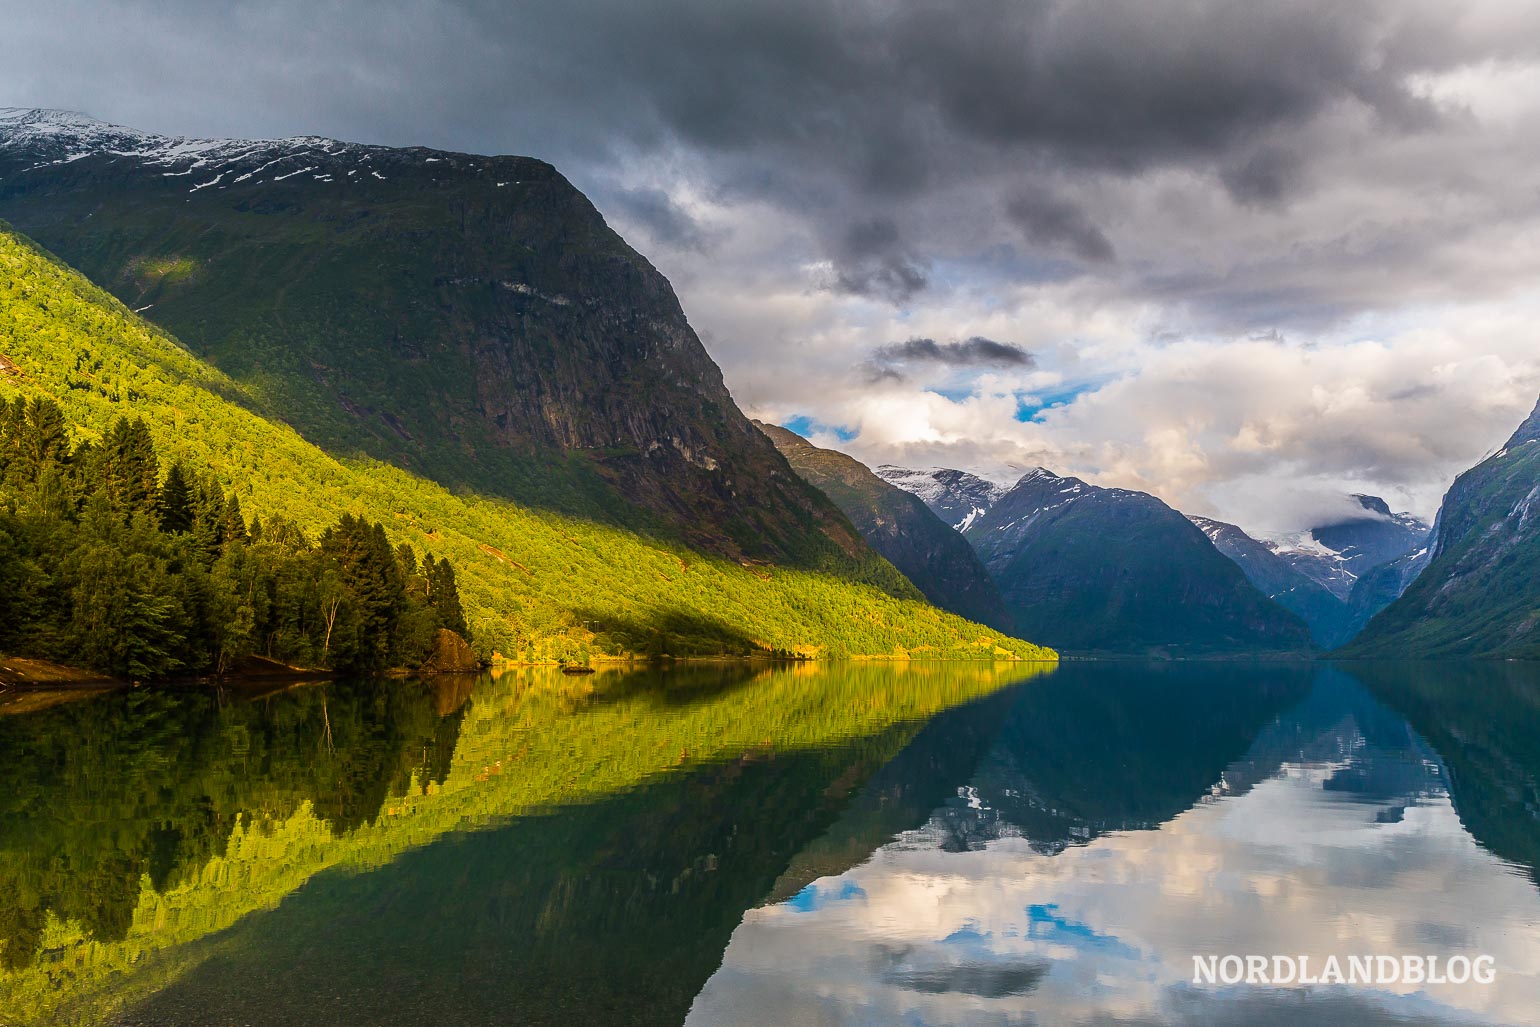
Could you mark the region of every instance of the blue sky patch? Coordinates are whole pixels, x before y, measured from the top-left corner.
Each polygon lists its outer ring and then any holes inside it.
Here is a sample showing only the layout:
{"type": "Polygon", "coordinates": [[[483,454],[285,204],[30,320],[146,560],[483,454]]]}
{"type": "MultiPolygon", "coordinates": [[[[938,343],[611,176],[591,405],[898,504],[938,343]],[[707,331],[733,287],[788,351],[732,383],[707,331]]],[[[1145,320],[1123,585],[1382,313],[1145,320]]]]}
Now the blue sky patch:
{"type": "Polygon", "coordinates": [[[781,423],[781,427],[809,439],[813,434],[828,433],[845,442],[855,439],[859,433],[842,425],[828,425],[817,421],[808,415],[797,415],[781,423]]]}
{"type": "Polygon", "coordinates": [[[1031,393],[1017,393],[1018,408],[1014,419],[1023,423],[1041,421],[1043,413],[1049,409],[1070,405],[1081,396],[1095,391],[1100,388],[1100,383],[1086,383],[1050,391],[1031,393]]]}

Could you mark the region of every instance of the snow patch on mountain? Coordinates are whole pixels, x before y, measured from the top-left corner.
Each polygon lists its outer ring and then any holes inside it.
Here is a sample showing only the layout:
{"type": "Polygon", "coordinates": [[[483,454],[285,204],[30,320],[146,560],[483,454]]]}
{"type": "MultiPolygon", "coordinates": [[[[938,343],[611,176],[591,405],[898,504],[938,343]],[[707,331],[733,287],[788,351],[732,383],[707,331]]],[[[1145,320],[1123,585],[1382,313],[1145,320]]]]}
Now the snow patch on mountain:
{"type": "Polygon", "coordinates": [[[74,111],[0,107],[0,154],[19,153],[32,162],[19,173],[97,157],[133,160],[149,167],[166,167],[165,178],[197,175],[187,192],[209,189],[217,191],[289,180],[344,185],[365,180],[356,173],[367,169],[376,181],[388,178],[367,165],[374,157],[388,153],[394,162],[408,160],[424,166],[446,162],[488,174],[495,167],[495,159],[422,150],[392,150],[315,136],[301,136],[261,140],[203,139],[165,136],[106,123],[74,111]]]}

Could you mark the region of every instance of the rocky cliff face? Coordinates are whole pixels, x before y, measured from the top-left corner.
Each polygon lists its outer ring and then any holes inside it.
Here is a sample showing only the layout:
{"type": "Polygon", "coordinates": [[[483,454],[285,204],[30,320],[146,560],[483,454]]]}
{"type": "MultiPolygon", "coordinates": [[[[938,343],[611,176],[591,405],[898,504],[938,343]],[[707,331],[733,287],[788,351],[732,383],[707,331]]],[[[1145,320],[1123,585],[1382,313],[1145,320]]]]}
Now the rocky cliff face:
{"type": "Polygon", "coordinates": [[[738,410],[665,279],[606,225],[598,210],[551,166],[537,160],[365,146],[312,137],[260,142],[171,139],[111,126],[67,113],[0,109],[0,214],[242,383],[263,407],[333,453],[374,456],[451,485],[677,537],[720,555],[821,567],[903,590],[833,505],[806,485],[738,410]]]}
{"type": "Polygon", "coordinates": [[[1309,632],[1301,620],[1259,592],[1185,517],[1146,493],[1098,487],[1039,468],[1027,475],[963,532],[999,585],[1019,629],[1062,650],[1170,655],[1250,651],[1302,651],[1310,648],[1309,632]]]}
{"type": "Polygon", "coordinates": [[[1395,602],[1374,618],[1347,651],[1352,655],[1416,657],[1449,656],[1540,658],[1540,521],[1540,407],[1536,409],[1500,451],[1459,477],[1446,494],[1426,567],[1395,602]]]}
{"type": "Polygon", "coordinates": [[[830,498],[847,515],[869,544],[898,568],[933,604],[1003,631],[1010,631],[1010,620],[997,587],[963,537],[945,523],[917,497],[883,480],[860,462],[844,454],[819,448],[785,428],[754,422],[778,447],[796,472],[830,498]]]}

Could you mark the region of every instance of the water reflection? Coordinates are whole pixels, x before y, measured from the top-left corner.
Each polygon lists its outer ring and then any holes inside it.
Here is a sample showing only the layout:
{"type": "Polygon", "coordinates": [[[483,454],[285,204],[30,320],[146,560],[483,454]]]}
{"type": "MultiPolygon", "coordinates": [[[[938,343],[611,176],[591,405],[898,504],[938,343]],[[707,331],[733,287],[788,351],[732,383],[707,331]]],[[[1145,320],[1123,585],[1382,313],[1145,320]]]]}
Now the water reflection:
{"type": "MultiPolygon", "coordinates": [[[[814,835],[847,792],[899,751],[932,714],[1043,670],[1017,666],[785,668],[728,665],[671,672],[612,673],[576,680],[534,670],[483,680],[472,694],[463,682],[367,682],[305,687],[254,701],[135,691],[0,720],[0,749],[12,787],[0,814],[0,923],[8,972],[0,973],[0,1023],[93,1023],[122,1016],[133,1022],[398,1022],[406,1015],[379,975],[432,976],[451,989],[448,1005],[423,1005],[417,1018],[435,1021],[463,992],[456,972],[480,960],[489,979],[509,979],[508,920],[533,957],[601,967],[638,905],[617,893],[645,880],[660,918],[683,918],[687,937],[704,921],[718,928],[686,956],[701,964],[677,998],[676,1023],[711,969],[743,909],[761,899],[799,840],[788,832],[801,819],[814,835]],[[230,961],[249,952],[251,994],[239,994],[240,968],[203,998],[204,965],[230,961]],[[306,983],[299,972],[268,974],[297,948],[312,953],[320,978],[306,983]],[[318,1011],[315,988],[337,994],[352,972],[358,982],[346,1009],[318,1011]],[[564,925],[567,906],[607,926],[586,944],[564,925]],[[747,876],[712,874],[722,852],[742,850],[753,858],[747,876]],[[386,909],[355,905],[354,886],[385,887],[386,909]],[[722,834],[721,811],[734,811],[755,829],[722,834]],[[321,921],[290,938],[280,926],[291,915],[321,921]],[[370,995],[381,996],[383,1013],[365,1008],[370,995]],[[682,889],[697,901],[671,902],[682,889]]],[[[525,976],[530,1000],[562,1019],[562,995],[525,976]]]]}
{"type": "MultiPolygon", "coordinates": [[[[1454,667],[1358,668],[1371,687],[1331,667],[1245,671],[1222,667],[1153,669],[1070,667],[1042,688],[1021,692],[988,752],[921,827],[899,834],[862,865],[814,881],[784,901],[749,911],[691,1013],[690,1023],[1135,1023],[1529,1022],[1540,1003],[1540,900],[1524,868],[1507,862],[1535,849],[1534,807],[1524,808],[1537,768],[1533,713],[1540,686],[1535,670],[1454,667]],[[1318,968],[1329,954],[1492,954],[1500,972],[1495,985],[1279,988],[1192,985],[1194,954],[1308,954],[1318,968]],[[1460,822],[1468,794],[1484,817],[1460,822]],[[1411,720],[1394,713],[1384,701],[1405,701],[1411,720]],[[1424,737],[1448,743],[1449,763],[1424,737]]],[[[839,844],[840,824],[813,848],[839,844]]]]}
{"type": "Polygon", "coordinates": [[[722,666],[577,678],[530,670],[472,681],[337,683],[252,699],[128,692],[0,717],[0,763],[10,787],[0,802],[0,1023],[224,1024],[539,1023],[750,1024],[1526,1022],[1540,1005],[1540,901],[1533,870],[1540,852],[1540,671],[1510,666],[1069,665],[1046,677],[1040,668],[956,665],[722,666]],[[1500,972],[1493,987],[1283,988],[1192,986],[1192,955],[1229,953],[1494,955],[1500,972]]]}

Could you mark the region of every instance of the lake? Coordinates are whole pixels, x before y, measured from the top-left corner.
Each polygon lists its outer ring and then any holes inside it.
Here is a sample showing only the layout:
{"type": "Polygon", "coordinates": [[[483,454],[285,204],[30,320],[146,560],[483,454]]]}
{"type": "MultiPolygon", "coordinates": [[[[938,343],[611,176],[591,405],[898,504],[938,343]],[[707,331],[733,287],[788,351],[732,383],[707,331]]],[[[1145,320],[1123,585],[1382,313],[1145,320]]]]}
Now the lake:
{"type": "Polygon", "coordinates": [[[543,668],[427,681],[334,681],[260,695],[132,690],[15,707],[0,720],[0,1024],[226,1025],[525,1024],[1528,1023],[1540,1005],[1540,667],[1515,664],[1086,663],[1053,665],[965,664],[707,665],[566,677],[543,668]],[[1329,956],[1418,960],[1490,959],[1491,981],[1299,983],[1194,981],[1196,960],[1261,954],[1318,975],[1329,956]]]}

